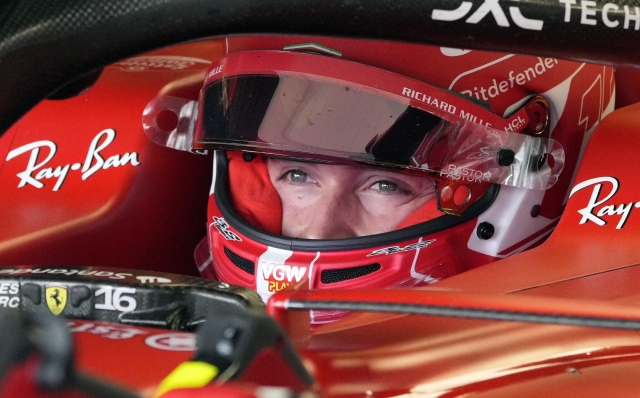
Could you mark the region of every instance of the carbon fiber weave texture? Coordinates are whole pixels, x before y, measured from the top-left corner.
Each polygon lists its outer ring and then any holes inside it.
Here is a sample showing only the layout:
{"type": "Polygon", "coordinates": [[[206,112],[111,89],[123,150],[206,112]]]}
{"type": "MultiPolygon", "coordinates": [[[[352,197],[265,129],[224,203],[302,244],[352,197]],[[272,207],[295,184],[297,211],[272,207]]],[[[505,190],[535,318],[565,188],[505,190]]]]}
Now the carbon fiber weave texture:
{"type": "Polygon", "coordinates": [[[640,0],[618,1],[615,9],[608,9],[607,19],[618,22],[615,28],[604,26],[602,8],[607,3],[600,1],[587,17],[594,23],[583,23],[585,9],[579,0],[569,10],[569,23],[565,5],[557,0],[502,1],[470,0],[143,0],[6,0],[0,7],[0,72],[3,88],[0,92],[0,131],[4,131],[36,103],[73,78],[103,65],[134,54],[178,42],[216,35],[248,33],[290,33],[369,37],[421,42],[455,47],[529,53],[581,60],[594,60],[623,64],[640,64],[640,52],[635,49],[640,41],[640,31],[635,29],[635,9],[640,0]],[[434,10],[455,10],[464,3],[472,5],[468,14],[451,22],[432,19],[434,10]],[[544,26],[539,31],[523,29],[514,22],[514,8],[529,19],[543,22],[544,26]],[[468,16],[488,7],[494,7],[478,21],[471,23],[468,16]],[[497,14],[505,14],[507,23],[498,24],[497,14]]]}

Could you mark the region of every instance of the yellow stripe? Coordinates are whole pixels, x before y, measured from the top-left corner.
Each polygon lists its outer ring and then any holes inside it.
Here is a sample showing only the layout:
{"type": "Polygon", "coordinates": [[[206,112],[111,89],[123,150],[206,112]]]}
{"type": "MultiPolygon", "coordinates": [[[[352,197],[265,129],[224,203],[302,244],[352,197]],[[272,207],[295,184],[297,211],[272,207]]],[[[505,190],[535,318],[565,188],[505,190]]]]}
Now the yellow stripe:
{"type": "Polygon", "coordinates": [[[189,361],[181,364],[168,375],[160,384],[155,394],[155,398],[157,398],[169,391],[182,388],[195,388],[202,387],[208,384],[218,375],[219,371],[217,367],[208,363],[195,361],[189,361]]]}

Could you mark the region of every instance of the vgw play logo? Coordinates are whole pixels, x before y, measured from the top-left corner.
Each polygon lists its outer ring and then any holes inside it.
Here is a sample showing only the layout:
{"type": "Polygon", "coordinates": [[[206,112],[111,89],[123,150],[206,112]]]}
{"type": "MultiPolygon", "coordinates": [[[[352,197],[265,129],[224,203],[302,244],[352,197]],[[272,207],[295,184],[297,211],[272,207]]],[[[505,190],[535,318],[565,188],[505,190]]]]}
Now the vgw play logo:
{"type": "Polygon", "coordinates": [[[287,264],[269,263],[263,261],[260,264],[260,268],[264,280],[268,281],[268,291],[273,292],[281,290],[293,283],[299,283],[306,275],[307,271],[307,267],[292,266],[287,264]]]}

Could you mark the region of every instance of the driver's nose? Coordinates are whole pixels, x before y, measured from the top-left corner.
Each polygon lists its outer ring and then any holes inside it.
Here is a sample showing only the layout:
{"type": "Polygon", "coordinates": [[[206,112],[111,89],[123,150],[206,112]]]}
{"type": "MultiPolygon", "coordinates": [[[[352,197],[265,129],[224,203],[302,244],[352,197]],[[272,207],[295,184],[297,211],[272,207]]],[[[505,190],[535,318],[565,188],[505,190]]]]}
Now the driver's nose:
{"type": "Polygon", "coordinates": [[[350,238],[358,236],[357,231],[358,201],[341,192],[334,192],[331,194],[326,194],[309,210],[310,212],[307,222],[299,237],[306,239],[341,239],[350,238]]]}

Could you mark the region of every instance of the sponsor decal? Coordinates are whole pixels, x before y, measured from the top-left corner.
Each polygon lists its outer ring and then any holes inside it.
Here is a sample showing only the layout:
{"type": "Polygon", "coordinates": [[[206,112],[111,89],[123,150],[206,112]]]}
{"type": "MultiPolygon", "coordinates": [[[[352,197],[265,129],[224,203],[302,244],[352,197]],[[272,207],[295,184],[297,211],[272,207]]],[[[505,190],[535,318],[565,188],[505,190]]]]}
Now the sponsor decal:
{"type": "Polygon", "coordinates": [[[76,270],[60,268],[28,268],[10,269],[2,268],[0,270],[0,274],[9,274],[13,275],[20,274],[50,274],[69,275],[90,276],[101,277],[116,280],[124,279],[128,276],[134,276],[129,273],[117,273],[109,271],[101,271],[81,269],[76,270]]]}
{"type": "Polygon", "coordinates": [[[222,72],[223,68],[224,65],[220,65],[214,68],[215,69],[210,70],[206,77],[206,81],[207,80],[219,73],[222,72]]]}
{"type": "Polygon", "coordinates": [[[217,229],[222,236],[227,240],[242,241],[242,239],[232,231],[228,230],[229,226],[224,219],[219,217],[213,216],[214,223],[212,223],[217,229]]]}
{"type": "MultiPolygon", "coordinates": [[[[609,2],[605,3],[600,7],[598,2],[591,0],[558,0],[558,4],[564,5],[564,23],[578,23],[582,25],[595,26],[602,24],[608,28],[640,30],[640,8],[634,4],[629,5],[617,4],[609,2]],[[572,11],[578,11],[580,17],[572,20],[572,11]]],[[[510,6],[506,9],[501,6],[499,0],[486,0],[472,13],[473,3],[470,1],[462,1],[458,7],[452,10],[434,9],[431,15],[432,20],[448,22],[463,20],[470,24],[476,24],[488,17],[488,20],[495,21],[499,27],[511,27],[510,20],[521,29],[541,31],[545,25],[543,20],[528,18],[524,15],[518,6],[510,6]]]]}
{"type": "Polygon", "coordinates": [[[66,306],[67,302],[68,292],[66,287],[62,286],[47,286],[45,290],[45,294],[46,300],[48,307],[53,314],[57,316],[63,311],[66,306]]]}
{"type": "Polygon", "coordinates": [[[402,95],[406,97],[411,98],[423,102],[447,112],[454,114],[456,113],[456,107],[450,104],[435,97],[428,96],[421,92],[405,87],[403,87],[402,91],[402,95]]]}
{"type": "MultiPolygon", "coordinates": [[[[283,280],[277,281],[274,276],[275,265],[285,265],[294,253],[290,250],[286,250],[268,246],[266,251],[258,258],[256,274],[256,290],[265,303],[272,294],[280,288],[281,289],[287,286],[290,282],[284,280],[287,276],[286,267],[278,268],[277,275],[280,279],[280,270],[284,271],[283,280]]],[[[291,268],[290,273],[292,279],[294,276],[291,268]]]]}
{"type": "Polygon", "coordinates": [[[11,150],[8,154],[6,160],[11,160],[23,154],[29,154],[28,164],[25,170],[17,174],[19,180],[18,189],[29,185],[39,189],[45,186],[44,180],[55,179],[53,191],[58,191],[62,186],[70,171],[78,171],[82,172],[81,179],[84,181],[99,171],[128,165],[137,167],[140,163],[136,152],[113,155],[105,159],[101,153],[106,148],[114,141],[116,134],[115,129],[105,129],[95,136],[89,146],[87,154],[83,163],[79,162],[64,165],[50,166],[49,163],[57,153],[57,146],[55,142],[47,140],[36,141],[11,150]],[[45,157],[40,154],[46,150],[49,152],[45,157]]]}
{"type": "Polygon", "coordinates": [[[137,301],[135,297],[136,289],[127,287],[120,287],[116,288],[109,286],[103,286],[95,291],[96,302],[95,309],[102,310],[125,312],[134,311],[137,307],[137,301]],[[102,302],[98,302],[100,296],[103,296],[102,302]]]}
{"type": "Polygon", "coordinates": [[[179,70],[188,69],[193,67],[202,65],[203,66],[208,65],[210,61],[198,58],[179,56],[142,56],[140,57],[131,58],[117,63],[115,65],[124,71],[133,72],[137,72],[151,70],[179,70]]]}
{"type": "Polygon", "coordinates": [[[524,127],[527,123],[521,116],[517,116],[517,117],[511,120],[509,124],[505,129],[505,131],[516,132],[517,132],[524,128],[524,127]]]}
{"type": "Polygon", "coordinates": [[[140,282],[144,284],[148,283],[152,284],[153,283],[170,283],[173,281],[170,279],[162,277],[150,276],[136,276],[136,277],[140,282]]]}
{"type": "Polygon", "coordinates": [[[578,225],[586,224],[590,222],[600,226],[608,225],[608,221],[618,221],[615,229],[622,229],[625,225],[633,208],[640,208],[640,202],[631,202],[618,204],[614,204],[607,202],[616,195],[620,187],[620,183],[617,178],[609,176],[591,178],[578,184],[571,190],[570,197],[575,193],[585,189],[591,189],[591,195],[588,204],[577,212],[582,215],[578,225]]]}
{"type": "Polygon", "coordinates": [[[598,2],[591,0],[557,0],[565,6],[564,22],[568,23],[571,22],[571,13],[572,9],[580,9],[580,24],[585,25],[596,26],[599,22],[597,17],[598,11],[600,11],[601,22],[608,28],[615,28],[620,26],[621,20],[623,29],[630,29],[633,23],[633,30],[640,30],[640,7],[636,6],[632,7],[623,4],[622,9],[619,5],[612,3],[605,3],[600,10],[598,8],[598,2]]]}
{"type": "Polygon", "coordinates": [[[445,176],[445,178],[453,180],[458,180],[462,179],[471,182],[480,182],[489,181],[491,177],[491,173],[487,172],[483,173],[482,171],[464,167],[457,167],[454,165],[450,165],[445,169],[444,169],[439,172],[440,176],[445,176]]]}
{"type": "MultiPolygon", "coordinates": [[[[544,74],[558,64],[558,60],[554,58],[545,58],[537,57],[538,61],[529,67],[518,71],[512,70],[508,72],[508,76],[505,75],[503,79],[493,79],[489,82],[483,85],[474,87],[473,90],[466,90],[460,91],[460,93],[486,101],[490,100],[516,87],[524,85],[544,74]]],[[[459,116],[474,121],[461,115],[459,116]]]]}
{"type": "Polygon", "coordinates": [[[268,282],[268,292],[275,292],[283,289],[287,287],[292,283],[298,283],[307,275],[307,267],[298,266],[294,266],[282,263],[277,263],[263,261],[259,263],[259,268],[263,279],[268,282]]]}
{"type": "Polygon", "coordinates": [[[463,119],[467,120],[475,124],[482,125],[489,127],[491,126],[491,123],[488,123],[484,121],[484,120],[469,112],[463,111],[465,110],[460,110],[459,116],[463,119]]]}
{"type": "Polygon", "coordinates": [[[189,334],[170,333],[168,334],[163,334],[150,336],[145,339],[145,343],[149,346],[153,348],[170,351],[195,351],[196,347],[195,335],[189,334]]]}
{"type": "Polygon", "coordinates": [[[72,333],[88,333],[100,335],[102,337],[112,339],[129,339],[137,335],[148,334],[145,331],[134,328],[124,326],[108,324],[100,324],[77,322],[66,322],[72,333]]]}
{"type": "MultiPolygon", "coordinates": [[[[468,120],[476,124],[490,127],[492,123],[487,123],[482,119],[471,113],[462,109],[458,112],[456,106],[448,103],[437,98],[429,96],[421,92],[403,86],[402,93],[403,96],[422,102],[426,103],[449,113],[454,115],[458,114],[459,117],[463,119],[468,120]]],[[[471,92],[467,90],[461,93],[471,96],[471,92]]]]}
{"type": "Polygon", "coordinates": [[[20,299],[19,296],[12,296],[14,297],[6,296],[0,296],[0,307],[5,308],[15,308],[19,307],[20,303],[20,299]]]}
{"type": "Polygon", "coordinates": [[[392,254],[409,251],[420,249],[426,247],[436,240],[432,239],[411,244],[404,247],[394,246],[376,250],[366,256],[368,257],[380,255],[385,255],[392,254]]]}
{"type": "Polygon", "coordinates": [[[14,282],[10,283],[0,283],[0,294],[4,294],[15,295],[19,293],[19,284],[17,283],[14,282]]]}
{"type": "Polygon", "coordinates": [[[19,293],[19,284],[14,282],[5,282],[0,284],[0,307],[5,308],[17,308],[20,304],[20,297],[16,295],[19,293]]]}
{"type": "MultiPolygon", "coordinates": [[[[471,24],[476,24],[481,21],[490,14],[489,20],[494,20],[498,26],[505,27],[510,27],[509,19],[499,3],[499,0],[485,0],[474,12],[470,13],[473,5],[472,1],[462,1],[458,8],[451,10],[434,9],[431,16],[433,20],[442,21],[456,21],[466,17],[465,22],[471,24]]],[[[508,12],[512,21],[517,26],[523,29],[541,31],[545,22],[541,20],[526,18],[517,6],[508,6],[508,12]]],[[[567,1],[576,1],[574,0],[564,0],[567,1]]]]}

